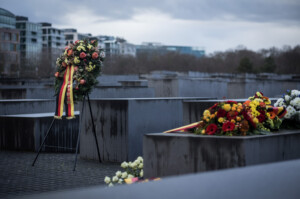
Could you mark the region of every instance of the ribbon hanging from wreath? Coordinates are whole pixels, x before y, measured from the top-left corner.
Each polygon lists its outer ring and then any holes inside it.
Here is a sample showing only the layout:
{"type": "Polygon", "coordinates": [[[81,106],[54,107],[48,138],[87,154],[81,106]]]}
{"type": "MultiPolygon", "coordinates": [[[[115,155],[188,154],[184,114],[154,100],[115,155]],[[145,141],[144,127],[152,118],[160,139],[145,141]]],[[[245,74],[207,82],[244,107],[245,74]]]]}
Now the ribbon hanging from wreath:
{"type": "Polygon", "coordinates": [[[92,89],[98,82],[96,78],[99,76],[103,63],[105,56],[104,49],[98,49],[98,42],[95,40],[90,41],[86,40],[77,40],[74,44],[70,44],[70,45],[66,47],[64,53],[57,59],[56,63],[57,67],[57,71],[55,74],[56,79],[55,82],[56,104],[55,119],[62,119],[64,104],[65,106],[67,119],[75,118],[74,113],[74,103],[83,99],[85,95],[89,94],[92,90],[92,89]]]}

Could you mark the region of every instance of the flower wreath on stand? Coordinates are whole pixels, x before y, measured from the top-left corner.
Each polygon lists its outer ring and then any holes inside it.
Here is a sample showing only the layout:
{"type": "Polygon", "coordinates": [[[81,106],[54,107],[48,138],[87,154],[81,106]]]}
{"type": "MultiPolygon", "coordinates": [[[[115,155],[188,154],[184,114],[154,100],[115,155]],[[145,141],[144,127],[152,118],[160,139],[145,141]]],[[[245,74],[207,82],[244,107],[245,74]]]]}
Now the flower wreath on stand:
{"type": "Polygon", "coordinates": [[[57,59],[56,64],[57,66],[55,76],[55,85],[56,105],[55,118],[61,119],[63,112],[63,107],[65,103],[67,119],[71,119],[74,118],[74,102],[83,100],[84,97],[91,92],[93,87],[98,83],[97,78],[100,74],[103,63],[105,57],[105,53],[103,49],[98,49],[98,44],[97,40],[87,41],[89,40],[77,40],[74,44],[70,44],[70,45],[66,47],[64,53],[57,59]]]}

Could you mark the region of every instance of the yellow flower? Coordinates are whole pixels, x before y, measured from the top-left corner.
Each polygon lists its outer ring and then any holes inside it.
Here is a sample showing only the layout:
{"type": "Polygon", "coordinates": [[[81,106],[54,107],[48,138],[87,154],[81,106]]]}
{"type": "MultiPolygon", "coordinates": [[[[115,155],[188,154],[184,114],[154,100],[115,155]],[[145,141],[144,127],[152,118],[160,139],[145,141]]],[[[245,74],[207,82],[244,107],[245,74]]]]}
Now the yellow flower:
{"type": "Polygon", "coordinates": [[[232,123],[236,123],[236,122],[233,118],[231,121],[232,123]]]}
{"type": "Polygon", "coordinates": [[[228,112],[229,111],[231,110],[231,105],[229,104],[225,104],[224,106],[223,104],[223,109],[228,112]]]}
{"type": "Polygon", "coordinates": [[[237,122],[238,121],[241,121],[241,117],[236,117],[237,122]]]}
{"type": "Polygon", "coordinates": [[[205,134],[205,130],[203,130],[202,129],[201,134],[205,134]]]}
{"type": "Polygon", "coordinates": [[[206,119],[206,122],[209,122],[210,120],[211,119],[206,119]]]}
{"type": "Polygon", "coordinates": [[[213,114],[211,115],[210,116],[211,119],[215,117],[215,114],[213,114]]]}
{"type": "Polygon", "coordinates": [[[237,110],[240,114],[241,110],[239,107],[237,110]]]}
{"type": "Polygon", "coordinates": [[[85,47],[81,45],[80,44],[77,48],[78,51],[82,51],[80,50],[86,51],[85,47]]]}
{"type": "Polygon", "coordinates": [[[219,123],[223,123],[224,122],[224,118],[220,117],[218,120],[219,123]]]}
{"type": "Polygon", "coordinates": [[[210,116],[210,111],[209,110],[205,110],[203,114],[203,116],[210,116]]]}
{"type": "Polygon", "coordinates": [[[262,97],[261,93],[260,92],[256,92],[256,94],[258,97],[262,97]]]}
{"type": "Polygon", "coordinates": [[[241,106],[242,106],[242,103],[239,103],[236,105],[241,106]]]}
{"type": "Polygon", "coordinates": [[[231,105],[236,108],[238,105],[236,104],[231,105]]]}
{"type": "Polygon", "coordinates": [[[92,44],[88,44],[87,48],[90,49],[94,46],[90,45],[92,44]]]}
{"type": "Polygon", "coordinates": [[[64,61],[66,63],[68,63],[68,59],[66,57],[64,61]]]}
{"type": "Polygon", "coordinates": [[[259,120],[255,117],[253,120],[254,123],[259,123],[259,120]]]}
{"type": "Polygon", "coordinates": [[[266,115],[269,119],[270,117],[270,115],[267,111],[266,115]]]}
{"type": "Polygon", "coordinates": [[[79,57],[75,57],[74,60],[75,65],[76,64],[80,63],[79,57]]]}
{"type": "Polygon", "coordinates": [[[236,111],[236,107],[232,107],[231,111],[232,109],[232,111],[236,111]]]}

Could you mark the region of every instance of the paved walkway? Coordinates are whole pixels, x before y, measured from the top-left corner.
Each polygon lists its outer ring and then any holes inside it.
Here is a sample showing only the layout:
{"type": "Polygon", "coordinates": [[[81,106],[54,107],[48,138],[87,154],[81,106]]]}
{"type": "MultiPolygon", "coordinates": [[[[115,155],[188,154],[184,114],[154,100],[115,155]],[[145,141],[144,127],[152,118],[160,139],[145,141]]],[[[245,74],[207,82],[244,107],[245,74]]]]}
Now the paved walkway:
{"type": "Polygon", "coordinates": [[[73,173],[73,167],[75,156],[75,154],[65,153],[41,153],[34,167],[31,166],[33,160],[36,154],[32,152],[1,151],[0,151],[0,198],[11,198],[17,196],[23,196],[28,194],[32,194],[50,191],[54,191],[68,189],[85,187],[95,185],[103,186],[104,184],[103,180],[106,175],[113,176],[116,171],[120,169],[119,164],[107,163],[100,163],[96,161],[78,159],[77,164],[76,171],[73,173]]]}

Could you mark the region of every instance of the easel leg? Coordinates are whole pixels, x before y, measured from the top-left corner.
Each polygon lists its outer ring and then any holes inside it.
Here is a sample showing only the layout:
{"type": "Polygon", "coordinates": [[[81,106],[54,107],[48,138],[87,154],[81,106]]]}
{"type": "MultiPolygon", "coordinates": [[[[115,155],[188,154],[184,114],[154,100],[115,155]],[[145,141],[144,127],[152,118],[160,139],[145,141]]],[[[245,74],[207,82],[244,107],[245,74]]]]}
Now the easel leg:
{"type": "Polygon", "coordinates": [[[96,143],[97,150],[99,162],[101,163],[102,162],[100,156],[99,147],[97,139],[95,126],[94,121],[94,120],[93,116],[90,102],[89,95],[87,95],[89,107],[91,117],[93,129],[93,132],[96,143]]]}
{"type": "Polygon", "coordinates": [[[74,164],[73,171],[75,171],[77,162],[78,151],[79,147],[80,139],[80,135],[82,124],[83,113],[85,105],[86,96],[84,96],[82,104],[82,109],[80,113],[79,129],[77,141],[76,150],[75,160],[74,164]]]}
{"type": "Polygon", "coordinates": [[[54,117],[49,128],[43,141],[40,147],[39,148],[38,152],[32,164],[33,167],[37,159],[44,144],[46,140],[53,125],[55,120],[55,119],[54,117]]]}

